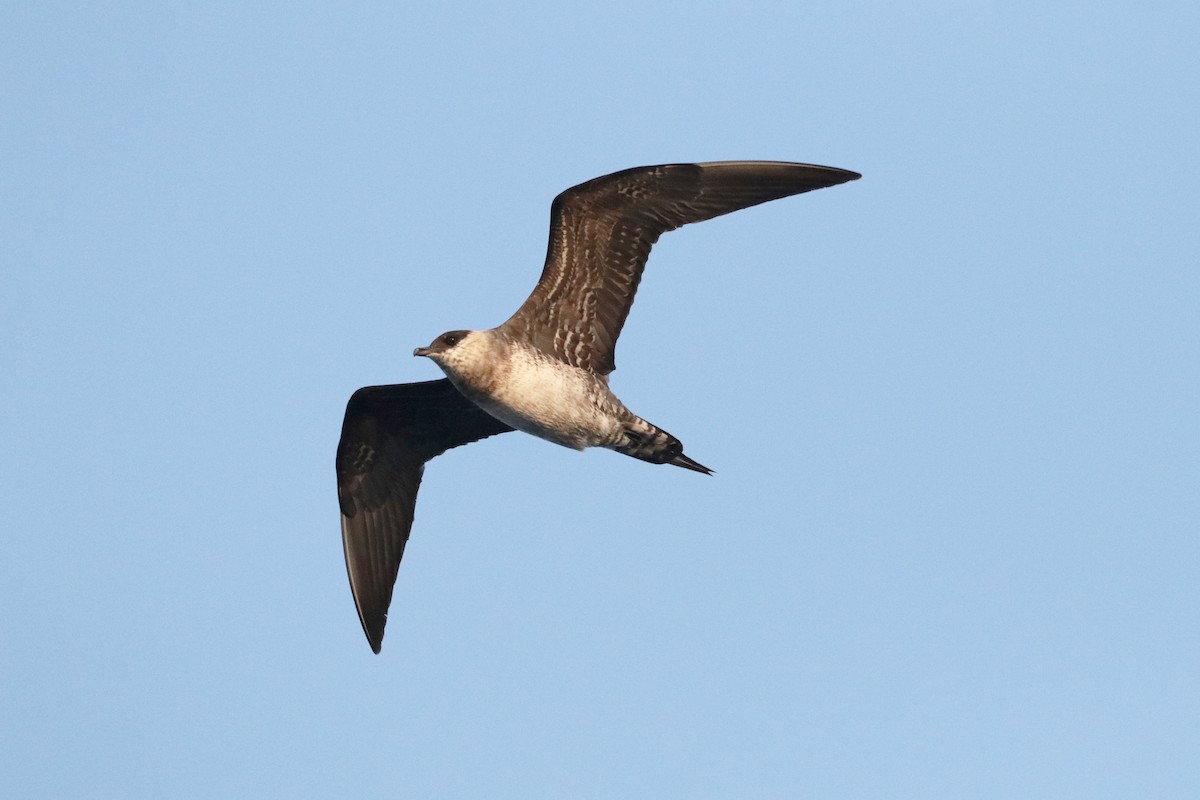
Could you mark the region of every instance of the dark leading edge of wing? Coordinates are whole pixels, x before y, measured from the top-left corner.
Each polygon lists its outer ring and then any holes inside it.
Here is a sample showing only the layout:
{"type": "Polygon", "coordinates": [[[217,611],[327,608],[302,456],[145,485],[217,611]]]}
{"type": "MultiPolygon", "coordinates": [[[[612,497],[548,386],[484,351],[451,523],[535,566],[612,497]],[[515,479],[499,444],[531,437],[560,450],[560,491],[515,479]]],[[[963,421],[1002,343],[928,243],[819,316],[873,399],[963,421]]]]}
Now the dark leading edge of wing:
{"type": "Polygon", "coordinates": [[[569,364],[604,375],[615,369],[614,346],[626,319],[651,248],[662,233],[757,204],[858,179],[859,173],[817,165],[744,161],[638,167],[588,181],[563,192],[553,202],[548,252],[544,269],[535,290],[502,330],[569,364]]]}
{"type": "Polygon", "coordinates": [[[395,579],[412,524],[415,503],[425,463],[446,450],[513,429],[489,415],[461,395],[446,379],[426,382],[362,388],[355,392],[347,406],[336,461],[344,549],[350,584],[363,629],[374,652],[380,650],[395,579]]]}

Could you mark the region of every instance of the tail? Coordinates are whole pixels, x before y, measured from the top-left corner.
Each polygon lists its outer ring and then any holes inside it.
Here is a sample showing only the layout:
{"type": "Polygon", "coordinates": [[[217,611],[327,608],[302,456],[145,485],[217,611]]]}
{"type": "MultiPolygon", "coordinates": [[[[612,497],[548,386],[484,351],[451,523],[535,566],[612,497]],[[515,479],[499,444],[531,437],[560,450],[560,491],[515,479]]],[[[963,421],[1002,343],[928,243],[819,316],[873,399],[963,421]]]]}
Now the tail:
{"type": "Polygon", "coordinates": [[[679,440],[667,432],[639,418],[625,428],[625,441],[611,449],[649,463],[674,465],[708,475],[714,474],[712,470],[683,454],[683,445],[679,440]]]}

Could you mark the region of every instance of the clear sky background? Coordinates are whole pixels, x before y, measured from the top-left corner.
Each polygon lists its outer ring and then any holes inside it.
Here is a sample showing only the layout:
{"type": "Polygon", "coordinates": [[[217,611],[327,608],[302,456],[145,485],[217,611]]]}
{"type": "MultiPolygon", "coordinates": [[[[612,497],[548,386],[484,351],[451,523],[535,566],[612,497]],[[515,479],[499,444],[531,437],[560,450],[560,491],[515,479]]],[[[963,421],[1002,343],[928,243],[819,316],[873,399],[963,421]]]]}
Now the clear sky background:
{"type": "Polygon", "coordinates": [[[593,4],[7,4],[0,14],[0,794],[5,797],[730,798],[1196,798],[1200,781],[1200,14],[1195,3],[641,3],[593,4]],[[410,351],[448,329],[499,324],[530,291],[541,269],[550,200],[565,187],[624,167],[665,162],[756,158],[813,162],[862,171],[864,179],[669,233],[656,248],[619,348],[613,386],[633,410],[679,436],[714,478],[596,451],[580,454],[516,433],[448,453],[429,466],[381,657],[371,654],[354,612],[341,555],[333,460],[345,402],[357,386],[441,377],[410,351]]]}

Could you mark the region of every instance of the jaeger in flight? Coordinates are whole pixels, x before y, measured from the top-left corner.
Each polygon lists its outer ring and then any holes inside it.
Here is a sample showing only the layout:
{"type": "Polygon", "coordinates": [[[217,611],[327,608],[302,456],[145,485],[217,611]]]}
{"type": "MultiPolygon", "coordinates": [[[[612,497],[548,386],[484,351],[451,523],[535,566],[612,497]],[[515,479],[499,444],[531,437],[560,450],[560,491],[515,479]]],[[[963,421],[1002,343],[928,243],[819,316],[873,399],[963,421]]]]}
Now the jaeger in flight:
{"type": "Polygon", "coordinates": [[[651,248],[663,232],[758,204],[860,178],[860,174],[835,168],[803,164],[743,161],[639,167],[597,178],[564,191],[553,201],[548,252],[540,280],[530,296],[511,318],[496,328],[478,331],[454,330],[413,351],[434,361],[448,377],[439,381],[359,388],[348,403],[336,460],[344,549],[351,587],[362,625],[373,651],[379,653],[396,576],[413,520],[415,502],[425,463],[448,449],[516,429],[571,448],[604,447],[654,464],[670,464],[707,474],[712,471],[685,455],[680,440],[629,411],[608,387],[608,376],[614,369],[614,346],[626,319],[651,248]]]}

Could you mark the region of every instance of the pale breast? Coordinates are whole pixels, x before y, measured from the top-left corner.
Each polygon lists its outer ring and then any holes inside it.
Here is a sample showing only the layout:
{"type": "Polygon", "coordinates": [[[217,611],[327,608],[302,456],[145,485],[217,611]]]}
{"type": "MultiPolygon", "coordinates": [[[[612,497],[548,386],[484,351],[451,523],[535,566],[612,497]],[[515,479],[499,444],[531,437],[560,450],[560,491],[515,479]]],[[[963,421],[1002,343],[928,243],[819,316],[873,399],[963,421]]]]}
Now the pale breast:
{"type": "Polygon", "coordinates": [[[522,352],[514,355],[505,378],[486,400],[476,399],[490,413],[517,429],[562,445],[578,449],[591,446],[611,445],[619,439],[623,428],[623,419],[628,413],[603,380],[588,372],[539,355],[522,352]]]}

